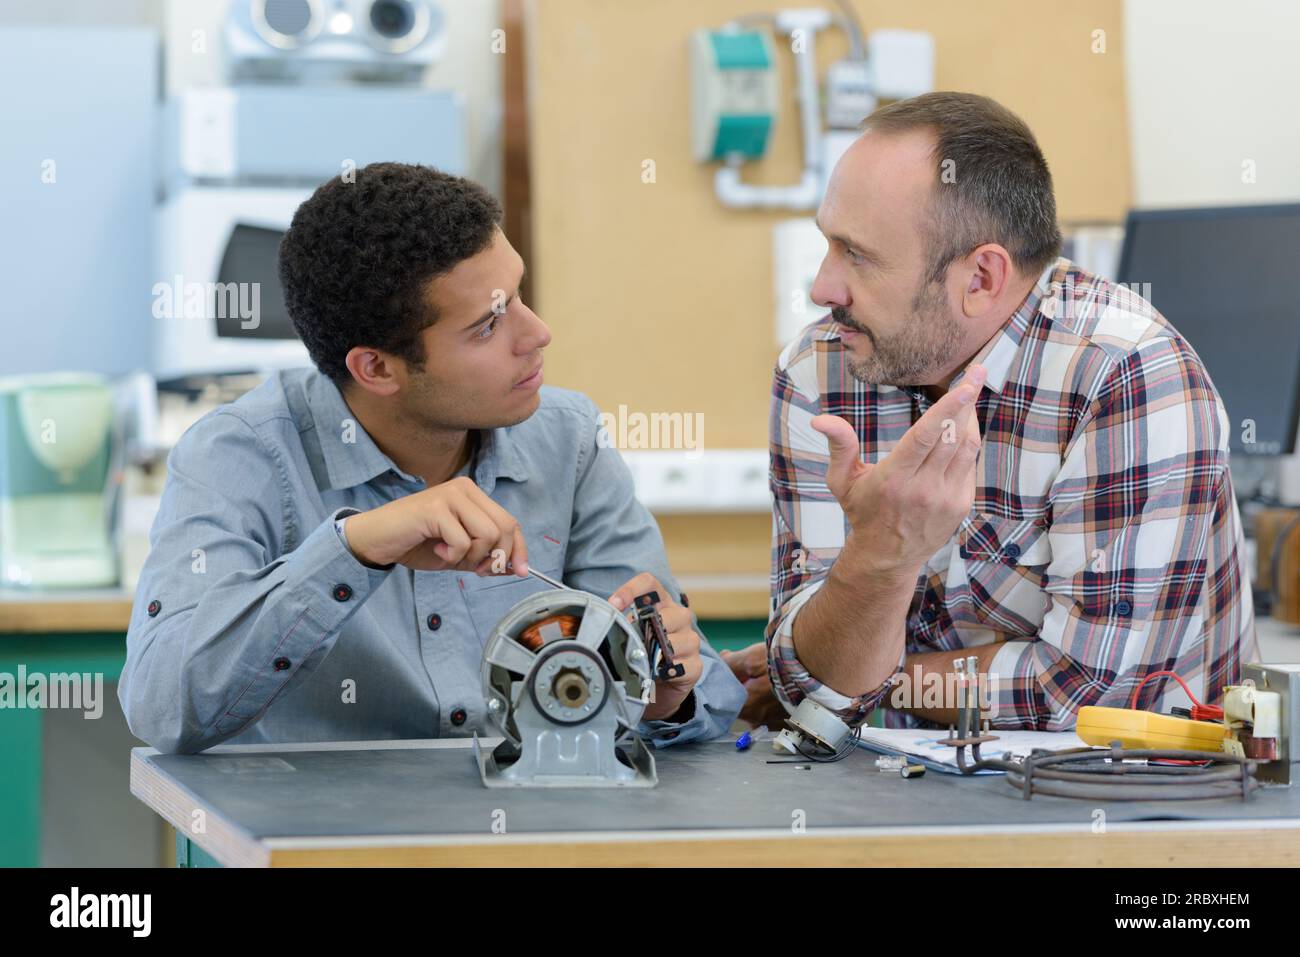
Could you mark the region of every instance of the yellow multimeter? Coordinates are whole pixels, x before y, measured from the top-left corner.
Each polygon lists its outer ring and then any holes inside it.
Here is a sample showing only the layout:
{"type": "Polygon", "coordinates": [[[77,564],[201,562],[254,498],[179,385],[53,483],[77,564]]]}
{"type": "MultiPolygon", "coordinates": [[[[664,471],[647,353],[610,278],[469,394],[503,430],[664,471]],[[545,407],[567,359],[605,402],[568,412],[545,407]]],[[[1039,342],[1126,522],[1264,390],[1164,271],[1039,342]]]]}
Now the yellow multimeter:
{"type": "Polygon", "coordinates": [[[1108,746],[1117,740],[1124,748],[1218,752],[1225,750],[1223,743],[1229,732],[1228,725],[1219,722],[1195,720],[1125,708],[1085,706],[1078,711],[1076,733],[1085,743],[1095,746],[1108,746]]]}

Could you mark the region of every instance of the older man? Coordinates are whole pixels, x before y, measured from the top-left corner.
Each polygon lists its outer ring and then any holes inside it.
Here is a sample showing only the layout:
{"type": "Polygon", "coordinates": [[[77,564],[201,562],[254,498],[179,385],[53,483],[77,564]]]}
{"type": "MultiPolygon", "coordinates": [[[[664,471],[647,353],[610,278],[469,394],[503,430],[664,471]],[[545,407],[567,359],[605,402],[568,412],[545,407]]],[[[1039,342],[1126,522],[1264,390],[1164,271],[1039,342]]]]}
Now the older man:
{"type": "MultiPolygon", "coordinates": [[[[1083,705],[1126,706],[1144,677],[1174,671],[1202,701],[1214,701],[1257,653],[1243,538],[1228,466],[1228,420],[1202,361],[1171,324],[1142,299],[1063,259],[1050,171],[1031,132],[1017,116],[986,97],[934,92],[874,112],[835,169],[817,218],[830,246],[811,293],[829,312],[782,352],[774,374],[770,440],[774,503],[773,600],[766,642],[729,658],[759,698],[767,669],[781,699],[794,704],[808,696],[854,723],[880,705],[893,726],[953,721],[953,697],[927,693],[947,687],[954,657],[974,655],[996,692],[989,703],[995,728],[1070,729],[1083,705]]],[[[1189,703],[1177,682],[1163,675],[1143,685],[1136,705],[1157,711],[1189,703]]]]}

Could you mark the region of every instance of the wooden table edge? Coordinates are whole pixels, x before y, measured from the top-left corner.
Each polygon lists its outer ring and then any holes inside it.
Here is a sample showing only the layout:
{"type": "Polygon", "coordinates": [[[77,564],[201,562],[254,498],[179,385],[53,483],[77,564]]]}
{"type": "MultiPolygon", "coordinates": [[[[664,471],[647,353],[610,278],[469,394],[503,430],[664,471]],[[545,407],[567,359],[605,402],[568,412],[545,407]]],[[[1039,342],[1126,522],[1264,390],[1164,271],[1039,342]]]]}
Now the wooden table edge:
{"type": "Polygon", "coordinates": [[[1041,829],[1005,827],[976,831],[967,826],[939,832],[931,828],[816,829],[799,835],[786,831],[698,831],[685,834],[660,832],[503,835],[488,835],[466,838],[279,838],[263,840],[272,867],[377,867],[381,866],[448,867],[934,867],[1220,867],[1259,866],[1300,867],[1300,822],[1288,822],[1291,827],[1191,828],[1179,823],[1164,822],[1154,831],[1113,824],[1105,833],[1093,833],[1088,826],[1041,829]]]}
{"type": "Polygon", "coordinates": [[[71,591],[65,596],[49,590],[29,595],[14,593],[0,595],[0,635],[29,634],[60,634],[84,632],[103,633],[127,632],[133,605],[133,595],[125,592],[94,593],[88,594],[71,591]]]}

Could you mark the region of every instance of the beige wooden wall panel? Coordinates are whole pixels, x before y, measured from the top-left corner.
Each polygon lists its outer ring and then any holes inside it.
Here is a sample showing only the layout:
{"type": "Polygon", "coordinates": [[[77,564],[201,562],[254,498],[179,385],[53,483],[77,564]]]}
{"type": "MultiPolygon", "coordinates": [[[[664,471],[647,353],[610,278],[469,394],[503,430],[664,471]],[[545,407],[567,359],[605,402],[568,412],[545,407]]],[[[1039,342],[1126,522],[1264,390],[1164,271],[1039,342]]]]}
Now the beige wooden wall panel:
{"type": "MultiPolygon", "coordinates": [[[[765,0],[536,0],[529,6],[529,97],[533,203],[533,304],[555,333],[547,358],[547,382],[585,391],[604,410],[703,412],[707,448],[765,446],[770,375],[774,357],[771,227],[789,214],[728,210],[714,198],[711,166],[695,165],[690,156],[688,35],[696,28],[720,25],[731,17],[781,6],[765,0]],[[645,160],[655,162],[655,183],[641,181],[645,160]]],[[[936,86],[989,94],[1022,115],[1037,133],[1054,172],[1062,221],[1119,220],[1130,201],[1130,174],[1120,0],[1046,4],[1029,0],[891,2],[855,1],[865,29],[893,27],[928,30],[936,39],[936,86]],[[1105,30],[1106,53],[1093,53],[1094,30],[1105,30]]],[[[781,50],[782,108],[770,156],[745,174],[753,182],[791,182],[799,169],[800,147],[788,50],[781,50]]],[[[842,35],[831,30],[817,44],[823,66],[847,50],[842,35]]],[[[675,562],[690,542],[669,541],[675,562]]],[[[752,567],[753,555],[736,559],[752,567]]]]}

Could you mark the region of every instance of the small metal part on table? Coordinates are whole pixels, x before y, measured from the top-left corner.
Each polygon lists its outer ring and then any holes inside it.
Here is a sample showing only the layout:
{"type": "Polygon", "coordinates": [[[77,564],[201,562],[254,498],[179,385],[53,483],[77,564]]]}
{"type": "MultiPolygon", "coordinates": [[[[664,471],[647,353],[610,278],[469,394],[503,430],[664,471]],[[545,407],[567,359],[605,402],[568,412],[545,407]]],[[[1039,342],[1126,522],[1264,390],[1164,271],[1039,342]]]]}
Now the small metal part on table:
{"type": "Polygon", "coordinates": [[[988,724],[986,720],[983,734],[980,733],[980,714],[978,660],[974,655],[953,660],[953,668],[957,678],[958,712],[956,725],[950,729],[948,738],[939,740],[939,745],[957,748],[957,766],[964,772],[967,767],[966,748],[970,747],[973,764],[981,761],[980,746],[985,742],[997,740],[997,736],[988,733],[988,724]]]}

